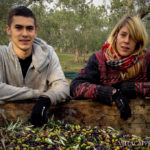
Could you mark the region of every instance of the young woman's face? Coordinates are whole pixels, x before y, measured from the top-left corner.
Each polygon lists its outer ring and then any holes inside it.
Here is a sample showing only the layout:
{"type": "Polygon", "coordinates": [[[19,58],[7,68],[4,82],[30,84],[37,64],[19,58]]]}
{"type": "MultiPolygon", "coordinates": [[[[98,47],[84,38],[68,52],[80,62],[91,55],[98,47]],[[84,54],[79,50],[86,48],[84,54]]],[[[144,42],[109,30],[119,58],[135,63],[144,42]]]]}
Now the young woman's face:
{"type": "Polygon", "coordinates": [[[125,57],[129,56],[130,55],[134,52],[136,44],[136,42],[132,39],[128,29],[126,25],[122,27],[119,32],[117,36],[116,45],[117,50],[120,56],[125,57]]]}

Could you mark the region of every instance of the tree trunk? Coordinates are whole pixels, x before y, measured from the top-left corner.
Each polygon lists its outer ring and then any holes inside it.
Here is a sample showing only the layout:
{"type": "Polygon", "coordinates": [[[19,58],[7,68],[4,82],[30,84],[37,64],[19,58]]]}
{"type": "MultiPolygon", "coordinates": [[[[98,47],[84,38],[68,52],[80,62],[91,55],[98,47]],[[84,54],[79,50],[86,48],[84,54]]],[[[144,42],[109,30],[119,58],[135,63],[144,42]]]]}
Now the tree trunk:
{"type": "Polygon", "coordinates": [[[127,0],[127,13],[130,14],[131,12],[131,8],[130,8],[133,2],[132,0],[127,0]]]}
{"type": "Polygon", "coordinates": [[[88,56],[87,58],[88,54],[88,48],[86,44],[86,49],[84,55],[84,62],[86,63],[88,60],[88,56]]]}
{"type": "Polygon", "coordinates": [[[60,53],[63,53],[63,49],[61,47],[60,49],[60,53]]]}
{"type": "Polygon", "coordinates": [[[75,52],[74,63],[78,63],[79,61],[79,52],[77,48],[76,47],[75,52]]]}

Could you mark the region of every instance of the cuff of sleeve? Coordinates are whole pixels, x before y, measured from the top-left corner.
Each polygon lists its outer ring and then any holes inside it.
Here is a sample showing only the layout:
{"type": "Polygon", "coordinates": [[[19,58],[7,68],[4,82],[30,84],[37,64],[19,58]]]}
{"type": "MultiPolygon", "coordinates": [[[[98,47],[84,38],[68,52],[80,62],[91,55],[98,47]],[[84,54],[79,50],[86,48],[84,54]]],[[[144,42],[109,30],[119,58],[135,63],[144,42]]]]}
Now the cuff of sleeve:
{"type": "Polygon", "coordinates": [[[43,96],[43,95],[39,97],[39,102],[43,103],[43,105],[50,106],[51,105],[51,101],[49,97],[45,96],[43,96]]]}
{"type": "Polygon", "coordinates": [[[111,106],[112,104],[112,92],[114,88],[112,87],[100,86],[98,89],[97,94],[95,98],[95,100],[107,105],[111,106]]]}
{"type": "Polygon", "coordinates": [[[129,82],[127,83],[123,83],[121,87],[121,89],[122,93],[128,97],[129,98],[133,98],[133,99],[137,97],[136,88],[135,87],[135,83],[133,82],[129,82]]]}

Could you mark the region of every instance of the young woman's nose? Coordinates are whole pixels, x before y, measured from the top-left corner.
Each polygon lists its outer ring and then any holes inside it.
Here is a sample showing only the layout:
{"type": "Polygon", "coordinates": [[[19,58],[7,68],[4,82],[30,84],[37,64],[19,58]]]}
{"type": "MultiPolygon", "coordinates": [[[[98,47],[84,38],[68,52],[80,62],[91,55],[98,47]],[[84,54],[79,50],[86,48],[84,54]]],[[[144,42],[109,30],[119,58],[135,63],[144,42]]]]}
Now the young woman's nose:
{"type": "Polygon", "coordinates": [[[124,39],[125,42],[128,43],[129,43],[130,37],[131,36],[126,36],[124,39]]]}

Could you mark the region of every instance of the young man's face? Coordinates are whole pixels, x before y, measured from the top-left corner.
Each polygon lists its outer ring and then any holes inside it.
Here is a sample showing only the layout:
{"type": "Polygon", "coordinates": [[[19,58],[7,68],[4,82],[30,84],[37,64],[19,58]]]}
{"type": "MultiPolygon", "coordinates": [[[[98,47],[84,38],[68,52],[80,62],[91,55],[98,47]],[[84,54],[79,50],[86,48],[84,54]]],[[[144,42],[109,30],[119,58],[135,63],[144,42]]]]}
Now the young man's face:
{"type": "Polygon", "coordinates": [[[7,33],[10,37],[13,44],[13,48],[15,52],[22,51],[26,52],[28,51],[32,51],[32,46],[34,39],[37,35],[37,28],[35,26],[34,19],[30,17],[18,16],[13,16],[12,23],[10,27],[8,26],[6,27],[7,33]]]}

